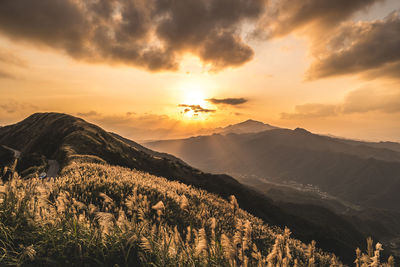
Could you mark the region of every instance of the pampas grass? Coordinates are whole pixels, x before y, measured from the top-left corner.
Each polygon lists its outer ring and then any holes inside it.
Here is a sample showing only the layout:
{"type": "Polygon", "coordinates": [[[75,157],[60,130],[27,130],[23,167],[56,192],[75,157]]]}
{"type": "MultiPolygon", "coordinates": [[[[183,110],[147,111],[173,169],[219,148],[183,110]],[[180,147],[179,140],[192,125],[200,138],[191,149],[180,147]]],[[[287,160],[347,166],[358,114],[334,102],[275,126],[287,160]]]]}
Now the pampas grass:
{"type": "MultiPolygon", "coordinates": [[[[65,167],[61,176],[55,179],[43,179],[34,178],[24,181],[15,174],[13,179],[0,185],[0,266],[341,266],[340,260],[332,254],[322,252],[313,241],[309,246],[293,238],[288,228],[284,230],[266,225],[259,219],[242,210],[233,196],[227,201],[213,194],[176,182],[144,173],[119,167],[90,163],[78,163],[65,167]]],[[[382,248],[378,242],[374,250],[372,239],[368,244],[367,255],[357,251],[356,266],[373,266],[394,266],[393,256],[387,263],[381,263],[380,252],[382,248]]]]}

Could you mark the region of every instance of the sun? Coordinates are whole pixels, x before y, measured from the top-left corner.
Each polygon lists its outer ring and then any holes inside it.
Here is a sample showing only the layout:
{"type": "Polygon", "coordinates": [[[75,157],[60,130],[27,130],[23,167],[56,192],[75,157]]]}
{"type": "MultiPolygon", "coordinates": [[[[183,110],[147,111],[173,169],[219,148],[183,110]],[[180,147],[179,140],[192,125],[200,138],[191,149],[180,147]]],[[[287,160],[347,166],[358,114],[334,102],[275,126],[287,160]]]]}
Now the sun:
{"type": "Polygon", "coordinates": [[[191,88],[193,89],[188,89],[188,90],[184,92],[183,104],[192,105],[198,105],[203,106],[207,105],[207,101],[205,99],[204,91],[196,89],[191,88]]]}
{"type": "Polygon", "coordinates": [[[203,120],[209,117],[209,115],[213,112],[213,108],[207,100],[206,101],[207,97],[205,93],[205,90],[201,83],[192,82],[194,81],[183,84],[182,89],[182,99],[179,105],[181,114],[183,114],[183,119],[196,120],[203,120]]]}

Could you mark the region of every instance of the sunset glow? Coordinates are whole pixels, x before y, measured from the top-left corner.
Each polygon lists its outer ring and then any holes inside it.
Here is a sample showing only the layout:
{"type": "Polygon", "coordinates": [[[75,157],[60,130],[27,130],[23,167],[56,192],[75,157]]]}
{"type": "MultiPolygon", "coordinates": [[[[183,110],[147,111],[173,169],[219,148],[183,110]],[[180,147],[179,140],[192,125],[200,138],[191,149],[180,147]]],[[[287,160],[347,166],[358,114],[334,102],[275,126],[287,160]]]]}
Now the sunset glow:
{"type": "Polygon", "coordinates": [[[196,105],[205,106],[207,103],[205,99],[207,99],[206,98],[203,91],[195,85],[194,85],[187,87],[187,88],[184,93],[183,102],[181,103],[191,105],[196,105]]]}
{"type": "Polygon", "coordinates": [[[400,265],[400,0],[0,0],[0,266],[225,266],[301,266],[324,267],[361,266],[390,267],[400,265]]]}
{"type": "MultiPolygon", "coordinates": [[[[392,0],[366,5],[350,5],[346,12],[326,11],[332,18],[311,10],[309,17],[302,13],[300,4],[285,10],[286,1],[281,0],[265,10],[277,9],[275,22],[258,30],[259,38],[250,38],[251,31],[263,25],[249,23],[267,14],[245,13],[224,24],[215,17],[215,27],[196,17],[198,21],[191,23],[179,21],[179,28],[167,27],[161,33],[162,18],[183,19],[174,9],[164,11],[170,16],[160,16],[160,21],[143,25],[141,38],[127,36],[140,33],[139,28],[130,32],[119,25],[129,21],[128,14],[121,12],[125,5],[117,5],[102,38],[90,35],[97,26],[84,16],[93,16],[97,9],[88,15],[87,10],[76,4],[81,1],[65,1],[65,9],[78,16],[75,21],[87,21],[79,26],[69,23],[73,20],[58,16],[49,18],[41,16],[28,25],[16,19],[25,15],[5,17],[9,12],[4,13],[0,38],[0,125],[12,123],[34,112],[51,111],[71,113],[133,138],[148,138],[141,132],[150,129],[154,137],[161,135],[159,128],[172,129],[170,137],[179,131],[179,136],[188,136],[203,128],[220,127],[246,120],[250,118],[289,128],[303,127],[319,133],[326,133],[369,140],[400,140],[400,126],[393,122],[399,120],[400,88],[397,69],[399,63],[396,57],[384,55],[392,47],[372,49],[383,54],[369,52],[362,54],[369,46],[363,45],[379,35],[380,29],[395,28],[400,19],[394,11],[400,8],[400,2],[392,0]],[[50,22],[45,21],[59,19],[59,32],[65,27],[65,35],[55,36],[50,22]],[[20,28],[7,28],[13,21],[20,28]],[[289,18],[298,18],[301,22],[293,21],[289,18]],[[345,50],[348,56],[340,56],[345,50]],[[182,103],[193,107],[181,107],[182,103]],[[197,112],[192,109],[199,105],[197,112]],[[178,46],[174,38],[181,42],[178,46]],[[213,103],[206,99],[216,99],[213,103]],[[271,36],[265,39],[267,32],[271,36]]],[[[139,5],[139,13],[148,14],[145,6],[139,5]]],[[[57,14],[58,10],[51,10],[45,14],[57,14]]],[[[42,9],[58,8],[50,4],[42,9]]],[[[100,12],[95,16],[104,16],[100,12]]]]}

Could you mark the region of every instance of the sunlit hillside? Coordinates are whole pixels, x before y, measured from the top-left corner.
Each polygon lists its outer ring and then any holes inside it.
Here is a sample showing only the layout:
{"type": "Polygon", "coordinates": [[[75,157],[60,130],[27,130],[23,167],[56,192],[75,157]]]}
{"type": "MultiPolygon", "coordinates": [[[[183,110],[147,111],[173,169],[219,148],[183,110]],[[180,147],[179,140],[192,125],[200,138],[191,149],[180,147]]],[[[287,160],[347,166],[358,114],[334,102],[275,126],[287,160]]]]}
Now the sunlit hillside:
{"type": "MultiPolygon", "coordinates": [[[[73,163],[64,169],[60,178],[43,180],[37,178],[23,180],[16,176],[1,186],[0,224],[0,266],[7,266],[101,266],[303,266],[340,266],[341,264],[333,254],[325,253],[317,249],[314,242],[307,245],[290,237],[290,231],[268,226],[259,219],[240,209],[234,196],[229,202],[214,195],[181,183],[120,167],[96,164],[81,164],[73,163]]],[[[380,247],[377,243],[375,257],[364,255],[359,257],[359,264],[379,264],[379,255],[380,247]]]]}

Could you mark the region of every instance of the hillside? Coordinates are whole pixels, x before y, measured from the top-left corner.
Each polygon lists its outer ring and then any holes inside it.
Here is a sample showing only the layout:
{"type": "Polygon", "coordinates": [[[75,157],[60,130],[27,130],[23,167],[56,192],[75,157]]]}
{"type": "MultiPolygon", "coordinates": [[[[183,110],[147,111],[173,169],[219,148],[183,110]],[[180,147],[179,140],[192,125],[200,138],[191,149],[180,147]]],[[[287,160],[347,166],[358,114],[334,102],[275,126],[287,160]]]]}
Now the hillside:
{"type": "MultiPolygon", "coordinates": [[[[308,212],[307,205],[311,205],[315,211],[322,214],[327,212],[315,206],[328,208],[366,235],[374,235],[392,247],[396,254],[400,255],[400,225],[397,223],[400,217],[399,205],[400,199],[398,192],[400,188],[400,165],[397,152],[386,148],[378,147],[380,143],[372,143],[348,140],[316,135],[302,129],[290,130],[281,129],[252,134],[239,134],[203,136],[179,140],[159,141],[146,144],[150,148],[160,151],[168,152],[180,157],[190,164],[210,172],[219,173],[223,172],[234,176],[242,183],[247,185],[275,200],[277,205],[286,212],[300,216],[307,217],[308,212]],[[302,204],[292,207],[286,203],[302,204]]],[[[335,226],[340,221],[336,219],[335,226]]]]}
{"type": "Polygon", "coordinates": [[[15,264],[26,266],[100,266],[186,266],[190,265],[201,266],[265,266],[269,264],[307,266],[331,266],[331,264],[340,264],[335,257],[316,248],[315,244],[306,245],[290,237],[290,231],[272,227],[265,225],[262,221],[239,208],[233,196],[229,202],[214,195],[198,189],[140,172],[122,168],[96,164],[72,164],[64,169],[63,173],[58,179],[42,180],[35,178],[28,180],[15,179],[1,186],[0,229],[1,265],[15,264]]]}
{"type": "Polygon", "coordinates": [[[389,149],[369,146],[365,143],[349,144],[349,142],[338,139],[313,134],[303,129],[290,130],[284,129],[277,129],[254,134],[239,134],[202,136],[179,140],[160,141],[148,143],[145,145],[155,150],[174,154],[194,166],[213,173],[226,173],[236,176],[248,176],[248,184],[252,184],[251,175],[277,182],[286,182],[293,181],[304,185],[311,184],[332,195],[354,203],[358,205],[389,209],[400,211],[399,203],[400,197],[397,193],[400,189],[400,153],[389,149]]]}
{"type": "Polygon", "coordinates": [[[369,142],[361,141],[349,140],[345,139],[345,140],[342,139],[343,142],[347,142],[351,144],[360,145],[366,145],[371,147],[382,148],[391,150],[395,151],[400,152],[400,143],[392,142],[388,141],[374,142],[369,142]]]}
{"type": "Polygon", "coordinates": [[[335,223],[342,218],[332,216],[331,224],[327,225],[288,213],[274,203],[271,199],[260,193],[241,184],[227,175],[215,175],[204,173],[170,157],[161,157],[148,154],[138,146],[133,146],[121,141],[100,128],[81,119],[64,114],[52,113],[35,114],[16,124],[0,128],[0,143],[20,150],[23,155],[27,153],[37,153],[49,159],[56,159],[64,167],[73,162],[89,162],[106,163],[143,171],[154,175],[161,176],[203,189],[227,199],[231,195],[235,195],[241,208],[260,218],[270,225],[287,226],[292,230],[295,237],[307,242],[315,239],[321,248],[332,252],[337,251],[341,259],[346,262],[353,261],[353,248],[363,243],[365,236],[350,224],[345,225],[335,223]]]}
{"type": "Polygon", "coordinates": [[[164,158],[179,162],[184,165],[188,165],[185,162],[178,158],[170,154],[157,152],[147,148],[129,139],[123,137],[115,133],[110,132],[111,135],[117,139],[136,149],[144,152],[154,157],[164,158]]]}

